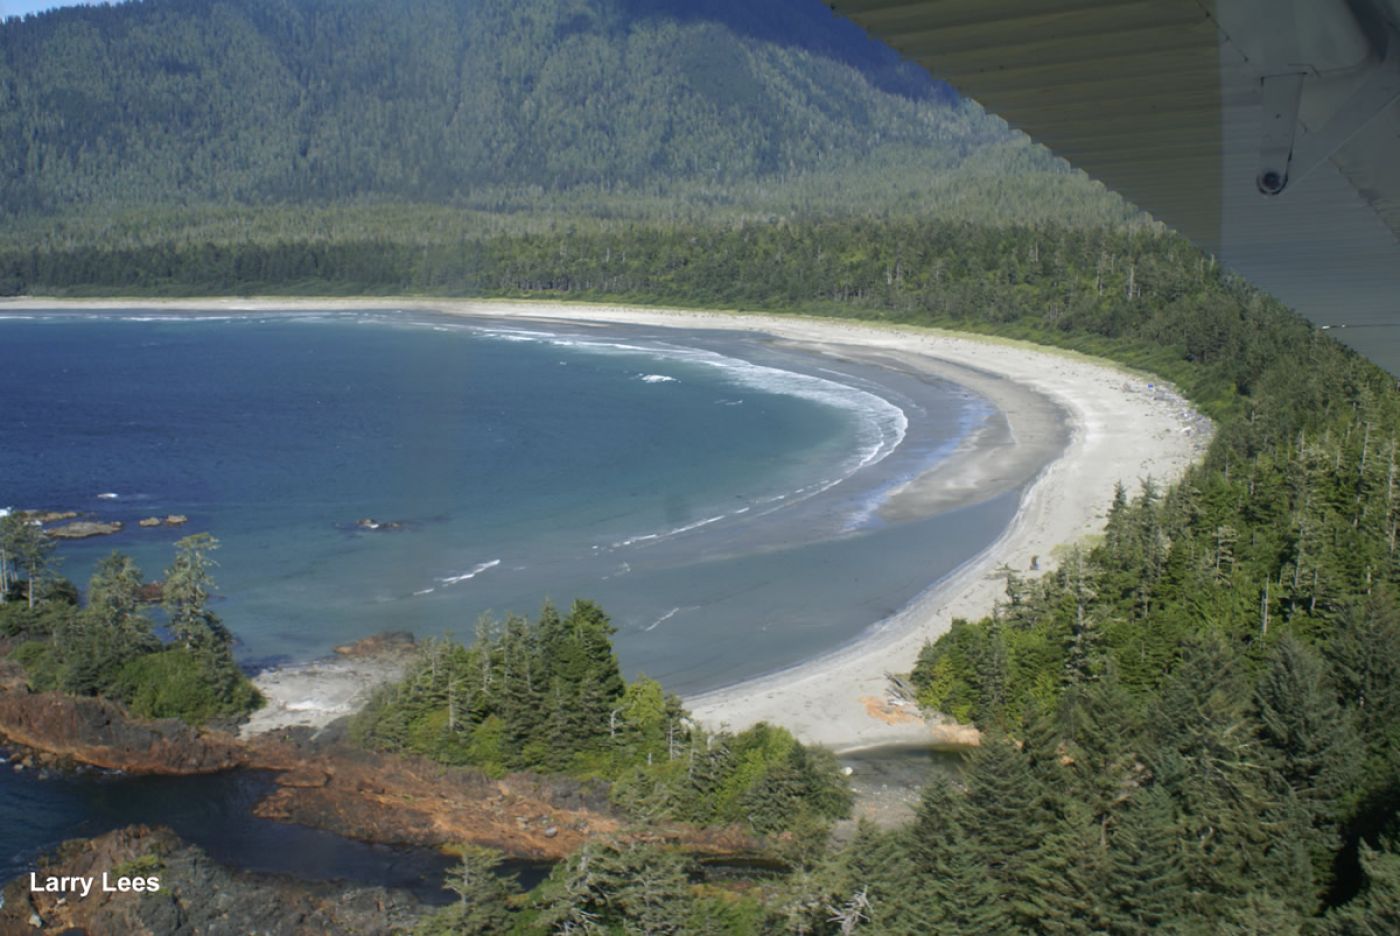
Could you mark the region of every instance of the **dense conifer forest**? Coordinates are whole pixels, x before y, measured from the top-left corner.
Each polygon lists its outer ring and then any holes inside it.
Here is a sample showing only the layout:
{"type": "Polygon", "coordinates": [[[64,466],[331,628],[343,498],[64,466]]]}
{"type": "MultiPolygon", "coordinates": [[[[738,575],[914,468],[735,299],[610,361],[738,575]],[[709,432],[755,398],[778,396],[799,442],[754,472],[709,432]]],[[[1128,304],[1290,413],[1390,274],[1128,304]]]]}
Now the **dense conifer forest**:
{"type": "MultiPolygon", "coordinates": [[[[826,843],[823,826],[846,809],[829,760],[772,726],[735,736],[703,734],[654,681],[621,681],[602,610],[588,604],[484,625],[474,645],[434,643],[404,683],[381,694],[354,727],[360,743],[489,770],[561,771],[603,779],[638,821],[738,822],[772,837],[786,867],[780,877],[730,886],[698,880],[686,859],[655,846],[594,841],[527,896],[492,872],[497,856],[467,849],[449,884],[463,899],[424,922],[424,933],[1382,933],[1400,932],[1400,476],[1400,402],[1393,380],[1172,235],[809,5],[543,0],[455,4],[413,0],[411,16],[362,2],[149,0],[126,8],[71,10],[0,27],[0,293],[179,295],[242,292],[468,295],[608,300],[832,315],[1022,338],[1108,357],[1174,381],[1219,427],[1205,460],[1177,484],[1120,491],[1101,540],[1077,544],[1035,581],[1007,569],[1005,599],[986,619],[960,622],[908,665],[924,706],[983,727],[987,740],[956,781],[933,780],[911,825],[826,843]]],[[[62,638],[51,607],[6,607],[6,627],[33,629],[32,678],[73,691],[124,691],[93,682],[82,639],[62,638]]],[[[131,638],[117,672],[163,655],[93,584],[88,611],[61,611],[75,635],[99,616],[131,638]]]]}
{"type": "Polygon", "coordinates": [[[975,161],[983,172],[990,155],[1044,173],[1066,173],[1042,150],[1030,150],[974,105],[966,104],[814,1],[755,4],[716,0],[696,4],[634,0],[401,0],[393,5],[362,0],[235,0],[210,6],[198,0],[147,0],[117,7],[74,8],[0,24],[0,212],[11,214],[94,206],[323,204],[358,199],[426,202],[489,210],[513,210],[548,197],[590,199],[619,208],[631,199],[659,195],[733,204],[751,182],[780,188],[812,175],[829,178],[873,157],[905,163],[907,183],[975,161]]]}
{"type": "Polygon", "coordinates": [[[535,622],[514,614],[502,622],[482,619],[470,647],[446,640],[430,644],[407,679],[380,691],[352,723],[352,738],[371,748],[423,755],[444,763],[476,765],[497,776],[511,769],[610,779],[613,799],[636,819],[684,821],[702,825],[740,824],[760,834],[810,827],[849,815],[850,794],[829,752],[804,747],[779,727],[761,725],[737,735],[706,732],[691,722],[679,699],[645,676],[624,684],[610,640],[614,630],[600,607],[578,600],[566,616],[547,603],[535,622]]]}

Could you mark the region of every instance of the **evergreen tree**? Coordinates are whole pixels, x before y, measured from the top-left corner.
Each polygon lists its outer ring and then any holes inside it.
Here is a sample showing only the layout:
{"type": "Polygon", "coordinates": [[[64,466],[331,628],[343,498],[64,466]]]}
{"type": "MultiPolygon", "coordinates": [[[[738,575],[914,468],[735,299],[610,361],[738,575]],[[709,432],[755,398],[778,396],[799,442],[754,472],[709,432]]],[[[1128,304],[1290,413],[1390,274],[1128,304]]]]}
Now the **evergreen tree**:
{"type": "Polygon", "coordinates": [[[220,546],[218,540],[206,532],[181,538],[175,545],[176,553],[175,560],[167,571],[162,588],[163,603],[168,614],[169,626],[174,637],[188,649],[210,651],[216,653],[226,652],[232,643],[232,637],[208,606],[214,584],[209,570],[217,564],[209,555],[220,546]]]}
{"type": "Polygon", "coordinates": [[[1331,677],[1343,706],[1353,711],[1368,754],[1368,782],[1373,785],[1381,783],[1400,765],[1400,625],[1389,593],[1383,592],[1350,609],[1343,615],[1333,636],[1324,650],[1331,667],[1331,677]]]}
{"type": "Polygon", "coordinates": [[[1400,931],[1400,854],[1392,848],[1374,849],[1362,844],[1360,858],[1366,879],[1366,888],[1348,903],[1327,915],[1322,930],[1328,936],[1386,936],[1400,931]]]}
{"type": "Polygon", "coordinates": [[[1156,786],[1138,790],[1115,818],[1114,830],[1110,838],[1103,892],[1108,919],[1106,930],[1116,936],[1142,936],[1149,933],[1190,932],[1190,898],[1182,854],[1183,844],[1178,838],[1174,803],[1169,795],[1156,786]]]}
{"type": "Polygon", "coordinates": [[[116,645],[122,655],[155,650],[157,642],[151,628],[151,622],[140,613],[144,600],[142,596],[143,578],[140,570],[129,556],[114,551],[99,561],[89,582],[87,609],[104,627],[111,642],[116,645]]]}
{"type": "Polygon", "coordinates": [[[1261,757],[1256,731],[1246,717],[1246,690],[1231,646],[1218,638],[1208,636],[1189,647],[1162,696],[1156,749],[1149,756],[1156,783],[1173,799],[1178,820],[1177,833],[1187,844],[1183,857],[1187,879],[1197,899],[1195,910],[1207,918],[1222,919],[1221,909],[1249,894],[1268,895],[1290,903],[1296,911],[1311,908],[1317,889],[1308,857],[1309,825],[1291,793],[1282,798],[1271,793],[1257,765],[1261,757]]]}
{"type": "Polygon", "coordinates": [[[7,560],[24,573],[26,584],[25,591],[28,609],[33,610],[40,599],[42,587],[51,575],[53,563],[52,555],[57,543],[45,534],[41,526],[22,513],[10,512],[0,518],[0,552],[7,560]]]}
{"type": "Polygon", "coordinates": [[[1294,796],[1308,817],[1314,838],[1310,844],[1316,882],[1324,886],[1330,876],[1331,864],[1340,844],[1339,826],[1347,793],[1355,787],[1361,751],[1352,716],[1337,703],[1337,695],[1318,656],[1296,639],[1285,636],[1273,647],[1268,663],[1255,688],[1255,714],[1272,781],[1280,787],[1278,794],[1294,796]]]}
{"type": "Polygon", "coordinates": [[[509,898],[519,891],[514,876],[503,876],[500,872],[503,856],[491,849],[468,845],[460,847],[461,862],[450,869],[444,886],[459,897],[457,903],[427,916],[416,930],[422,936],[463,936],[499,934],[510,932],[513,922],[513,915],[508,905],[509,898]]]}

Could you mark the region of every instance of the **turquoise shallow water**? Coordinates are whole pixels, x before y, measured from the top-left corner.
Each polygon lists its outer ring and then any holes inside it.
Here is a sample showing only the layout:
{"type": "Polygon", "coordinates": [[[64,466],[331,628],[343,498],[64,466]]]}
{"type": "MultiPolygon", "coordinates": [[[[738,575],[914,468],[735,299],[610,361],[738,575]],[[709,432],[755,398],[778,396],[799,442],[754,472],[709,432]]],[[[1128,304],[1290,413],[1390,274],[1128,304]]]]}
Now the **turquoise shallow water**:
{"type": "Polygon", "coordinates": [[[598,599],[616,619],[621,661],[689,693],[795,663],[850,639],[992,541],[1015,509],[1014,495],[922,522],[884,527],[872,513],[886,490],[934,462],[989,412],[984,402],[947,383],[789,351],[754,336],[627,327],[559,327],[380,313],[187,316],[133,313],[0,318],[0,399],[6,399],[11,429],[0,455],[0,506],[70,509],[128,525],[116,536],[64,545],[64,573],[82,583],[96,558],[113,548],[133,553],[151,578],[158,577],[178,536],[205,529],[221,539],[218,610],[240,639],[240,657],[252,664],[310,659],[345,641],[388,628],[468,635],[480,613],[534,612],[543,600],[598,599]],[[184,528],[140,529],[137,519],[174,513],[190,517],[184,528]],[[369,532],[355,526],[364,517],[402,528],[369,532]]]}

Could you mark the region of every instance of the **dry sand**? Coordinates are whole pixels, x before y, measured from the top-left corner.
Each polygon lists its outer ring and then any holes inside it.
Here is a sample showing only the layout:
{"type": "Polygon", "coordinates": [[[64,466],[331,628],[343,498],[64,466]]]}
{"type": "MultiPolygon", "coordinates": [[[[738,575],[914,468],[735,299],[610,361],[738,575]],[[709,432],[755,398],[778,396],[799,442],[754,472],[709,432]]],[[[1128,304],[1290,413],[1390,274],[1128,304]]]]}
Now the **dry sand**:
{"type": "MultiPolygon", "coordinates": [[[[1135,490],[1142,478],[1170,483],[1204,452],[1211,426],[1172,390],[1099,360],[1022,343],[913,328],[897,328],[811,318],[535,302],[381,299],[263,299],[197,300],[0,300],[0,312],[45,309],[160,309],[211,312],[358,309],[401,309],[478,316],[761,332],[821,353],[916,369],[957,381],[989,399],[1003,415],[936,469],[897,492],[884,508],[887,517],[922,515],[979,500],[1033,480],[1012,523],[994,544],[894,616],[873,625],[861,638],[832,653],[786,670],[685,700],[702,724],[739,730],[762,720],[786,726],[804,741],[823,744],[839,752],[890,745],[956,741],[961,737],[890,703],[888,673],[908,672],[923,644],[945,632],[955,617],[975,618],[989,613],[1003,592],[1002,566],[1030,575],[1053,567],[1061,548],[1100,531],[1117,482],[1135,490]]],[[[357,705],[371,679],[358,668],[329,669],[312,666],[264,674],[263,691],[285,702],[258,724],[259,731],[289,723],[321,724],[357,705]]]]}
{"type": "Polygon", "coordinates": [[[369,701],[374,688],[403,677],[408,662],[401,655],[391,658],[342,659],[330,658],[309,663],[267,669],[253,677],[253,681],[266,700],[266,705],[252,714],[239,730],[243,737],[299,726],[319,729],[339,719],[356,713],[369,701]]]}

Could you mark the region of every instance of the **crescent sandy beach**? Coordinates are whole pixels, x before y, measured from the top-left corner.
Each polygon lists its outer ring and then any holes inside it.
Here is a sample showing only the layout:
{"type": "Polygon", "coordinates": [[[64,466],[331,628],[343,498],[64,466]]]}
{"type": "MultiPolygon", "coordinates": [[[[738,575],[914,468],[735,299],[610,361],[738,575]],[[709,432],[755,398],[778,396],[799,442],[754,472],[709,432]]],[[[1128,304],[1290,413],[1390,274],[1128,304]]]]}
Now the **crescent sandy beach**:
{"type": "MultiPolygon", "coordinates": [[[[375,299],[299,298],[68,300],[38,298],[0,301],[0,314],[38,309],[88,311],[140,308],[194,312],[396,309],[477,317],[755,332],[811,354],[864,362],[952,381],[988,400],[999,413],[930,470],[892,493],[880,509],[888,520],[925,516],[977,502],[1016,488],[1025,491],[1014,519],[995,542],[885,621],[872,621],[862,636],[834,651],[795,666],[685,699],[695,718],[709,727],[739,730],[761,721],[783,725],[804,741],[825,745],[839,753],[895,745],[975,744],[975,733],[921,718],[912,705],[892,695],[890,675],[909,672],[923,644],[946,632],[955,618],[977,618],[990,612],[1003,594],[1006,568],[1030,578],[1054,568],[1068,547],[1100,532],[1117,483],[1134,492],[1146,477],[1166,485],[1179,477],[1205,450],[1212,426],[1169,386],[1094,358],[1028,344],[918,328],[863,324],[807,317],[560,303],[386,298],[375,299]]],[[[307,667],[301,679],[283,669],[258,680],[270,703],[244,730],[252,733],[290,724],[318,724],[349,713],[362,703],[376,673],[362,662],[307,667]]]]}

